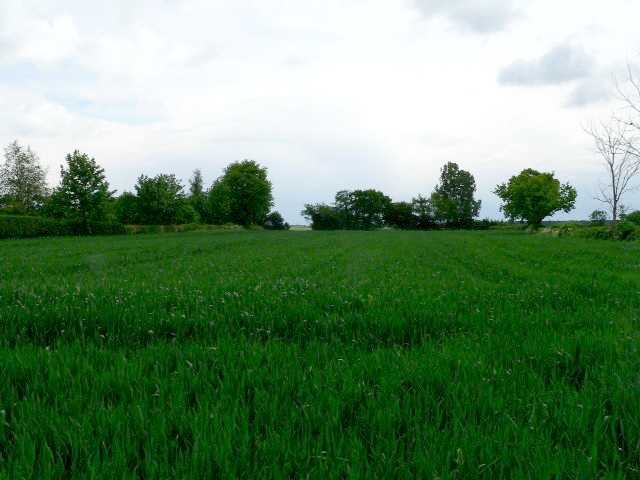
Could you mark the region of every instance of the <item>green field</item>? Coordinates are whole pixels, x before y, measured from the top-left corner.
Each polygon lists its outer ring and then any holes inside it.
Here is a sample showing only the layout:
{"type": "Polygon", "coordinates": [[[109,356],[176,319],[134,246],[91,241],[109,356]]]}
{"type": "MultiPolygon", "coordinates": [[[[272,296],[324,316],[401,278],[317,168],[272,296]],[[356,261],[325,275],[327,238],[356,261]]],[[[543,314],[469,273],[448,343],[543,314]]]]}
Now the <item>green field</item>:
{"type": "Polygon", "coordinates": [[[63,238],[0,242],[0,478],[502,478],[640,478],[640,244],[493,232],[213,232],[91,238],[63,238]]]}

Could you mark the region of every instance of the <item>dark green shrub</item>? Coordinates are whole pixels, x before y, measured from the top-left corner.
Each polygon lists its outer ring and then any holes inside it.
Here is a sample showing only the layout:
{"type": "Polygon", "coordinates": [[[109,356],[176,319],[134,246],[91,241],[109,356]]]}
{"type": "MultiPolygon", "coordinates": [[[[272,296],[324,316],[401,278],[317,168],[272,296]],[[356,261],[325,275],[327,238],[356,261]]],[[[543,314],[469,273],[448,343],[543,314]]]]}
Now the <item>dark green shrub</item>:
{"type": "Polygon", "coordinates": [[[289,224],[284,221],[284,219],[280,213],[276,211],[274,211],[268,214],[263,225],[264,228],[268,230],[289,230],[289,224]]]}
{"type": "Polygon", "coordinates": [[[625,222],[629,222],[635,225],[640,226],[640,210],[636,210],[628,214],[624,217],[625,222]]]}
{"type": "Polygon", "coordinates": [[[637,226],[630,222],[626,220],[618,223],[615,227],[614,232],[614,237],[619,240],[635,240],[639,238],[638,230],[637,226]]]}
{"type": "Polygon", "coordinates": [[[0,215],[0,238],[4,239],[11,238],[30,238],[44,236],[50,236],[69,235],[69,227],[62,222],[55,220],[41,217],[29,216],[7,215],[0,215]]]}

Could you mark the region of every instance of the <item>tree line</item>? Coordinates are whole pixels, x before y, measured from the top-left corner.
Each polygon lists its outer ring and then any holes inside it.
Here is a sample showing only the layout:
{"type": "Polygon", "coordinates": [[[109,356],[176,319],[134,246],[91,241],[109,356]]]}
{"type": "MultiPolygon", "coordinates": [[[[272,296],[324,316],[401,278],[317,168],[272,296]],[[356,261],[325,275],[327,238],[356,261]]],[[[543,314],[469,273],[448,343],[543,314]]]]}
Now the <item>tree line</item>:
{"type": "MultiPolygon", "coordinates": [[[[305,205],[302,215],[311,222],[312,228],[320,230],[348,229],[367,230],[380,228],[385,226],[402,229],[421,229],[454,228],[458,229],[487,227],[491,223],[487,220],[477,222],[482,202],[475,198],[476,183],[472,173],[461,169],[456,163],[450,162],[442,167],[439,182],[429,196],[418,195],[409,202],[393,202],[390,197],[377,189],[337,191],[333,204],[318,203],[305,205]]],[[[519,174],[512,177],[505,183],[498,185],[494,192],[502,201],[501,210],[511,222],[525,222],[532,227],[538,227],[546,217],[560,211],[570,212],[574,207],[577,195],[576,191],[569,183],[561,184],[552,173],[542,172],[526,168],[519,174]]]]}
{"type": "Polygon", "coordinates": [[[5,147],[5,162],[0,168],[0,212],[18,215],[35,215],[74,222],[89,229],[94,223],[115,222],[124,224],[161,225],[196,223],[217,224],[260,225],[274,229],[289,228],[279,213],[271,210],[273,204],[272,187],[266,169],[253,160],[245,160],[229,164],[209,188],[205,188],[201,170],[195,170],[188,191],[174,174],[159,174],[152,177],[140,174],[133,191],[117,195],[110,187],[103,168],[90,156],[77,150],[67,155],[60,171],[60,183],[54,188],[48,188],[45,172],[36,153],[16,141],[5,147]]]}

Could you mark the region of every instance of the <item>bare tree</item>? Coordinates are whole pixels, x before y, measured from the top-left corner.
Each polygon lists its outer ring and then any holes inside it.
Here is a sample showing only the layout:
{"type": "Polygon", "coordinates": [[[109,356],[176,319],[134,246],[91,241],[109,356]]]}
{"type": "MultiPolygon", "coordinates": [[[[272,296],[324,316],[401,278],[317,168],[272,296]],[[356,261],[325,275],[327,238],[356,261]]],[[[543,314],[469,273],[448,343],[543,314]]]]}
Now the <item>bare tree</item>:
{"type": "MultiPolygon", "coordinates": [[[[623,84],[616,80],[616,89],[620,99],[626,108],[627,114],[625,119],[619,119],[619,121],[640,132],[640,79],[635,72],[631,63],[627,63],[627,74],[623,84]]],[[[629,149],[635,156],[640,157],[640,147],[634,137],[628,141],[629,149]]]]}
{"type": "Polygon", "coordinates": [[[604,122],[597,126],[593,125],[584,129],[594,140],[596,151],[602,159],[607,172],[607,183],[600,186],[599,193],[596,199],[608,205],[611,211],[613,223],[617,222],[619,215],[623,196],[635,188],[633,180],[640,172],[640,159],[636,147],[636,139],[628,133],[632,125],[628,122],[612,119],[609,123],[604,122]]]}

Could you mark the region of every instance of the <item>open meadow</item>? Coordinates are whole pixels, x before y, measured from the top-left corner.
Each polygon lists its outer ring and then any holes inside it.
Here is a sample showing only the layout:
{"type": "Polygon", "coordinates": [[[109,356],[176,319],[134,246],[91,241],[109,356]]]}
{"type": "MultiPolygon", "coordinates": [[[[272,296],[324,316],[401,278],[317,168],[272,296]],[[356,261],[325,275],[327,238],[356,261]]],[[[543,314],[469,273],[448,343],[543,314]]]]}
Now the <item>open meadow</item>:
{"type": "Polygon", "coordinates": [[[42,239],[0,242],[0,478],[514,478],[640,478],[640,245],[635,242],[608,242],[494,231],[480,232],[295,232],[231,231],[129,236],[42,239]]]}

